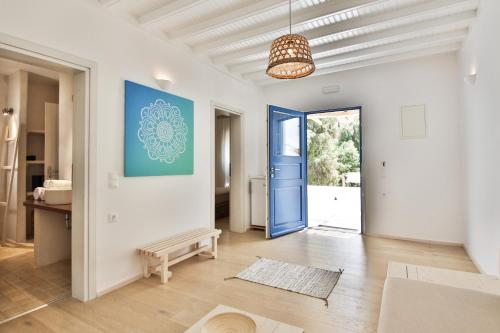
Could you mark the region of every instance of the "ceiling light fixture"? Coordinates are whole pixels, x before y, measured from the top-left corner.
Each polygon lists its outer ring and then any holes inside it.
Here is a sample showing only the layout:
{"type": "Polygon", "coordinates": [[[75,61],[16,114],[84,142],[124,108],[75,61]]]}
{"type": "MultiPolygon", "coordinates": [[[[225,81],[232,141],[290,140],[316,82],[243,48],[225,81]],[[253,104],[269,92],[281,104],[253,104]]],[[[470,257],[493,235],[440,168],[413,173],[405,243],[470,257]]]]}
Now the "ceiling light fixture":
{"type": "Polygon", "coordinates": [[[276,39],[272,43],[269,58],[269,62],[266,74],[272,77],[280,79],[295,79],[307,76],[311,74],[315,71],[315,66],[312,58],[311,51],[308,40],[304,36],[297,34],[292,34],[291,5],[291,0],[289,0],[289,34],[284,35],[276,39]]]}

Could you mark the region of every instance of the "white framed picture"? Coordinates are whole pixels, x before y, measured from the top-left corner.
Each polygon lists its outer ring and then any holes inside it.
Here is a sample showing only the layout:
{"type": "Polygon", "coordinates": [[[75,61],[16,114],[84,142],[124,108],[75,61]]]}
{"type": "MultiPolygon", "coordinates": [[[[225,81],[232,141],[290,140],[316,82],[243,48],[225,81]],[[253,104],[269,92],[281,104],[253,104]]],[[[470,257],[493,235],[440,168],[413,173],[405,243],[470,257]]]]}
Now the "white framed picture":
{"type": "Polygon", "coordinates": [[[426,105],[412,105],[410,106],[401,106],[401,137],[404,139],[418,139],[425,138],[427,134],[426,115],[426,105]]]}

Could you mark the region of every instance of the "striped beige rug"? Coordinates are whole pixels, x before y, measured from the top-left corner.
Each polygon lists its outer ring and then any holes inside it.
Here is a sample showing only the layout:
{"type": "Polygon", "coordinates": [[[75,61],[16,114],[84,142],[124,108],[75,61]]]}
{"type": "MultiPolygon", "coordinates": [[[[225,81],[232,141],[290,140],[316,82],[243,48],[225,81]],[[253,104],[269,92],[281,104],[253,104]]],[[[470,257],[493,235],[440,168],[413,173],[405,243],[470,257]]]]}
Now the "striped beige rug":
{"type": "Polygon", "coordinates": [[[343,271],[341,268],[339,271],[333,271],[317,268],[303,266],[265,258],[260,258],[258,261],[239,273],[234,277],[243,280],[278,288],[313,297],[323,299],[326,303],[328,307],[328,298],[338,281],[343,271]]]}

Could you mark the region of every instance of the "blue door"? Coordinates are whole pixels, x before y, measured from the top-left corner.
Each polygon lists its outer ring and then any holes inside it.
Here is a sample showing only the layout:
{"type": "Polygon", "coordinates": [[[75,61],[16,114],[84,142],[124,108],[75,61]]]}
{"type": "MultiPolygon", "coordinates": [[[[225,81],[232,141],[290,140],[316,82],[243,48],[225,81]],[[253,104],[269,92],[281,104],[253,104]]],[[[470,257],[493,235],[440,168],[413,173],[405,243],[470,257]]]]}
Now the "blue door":
{"type": "Polygon", "coordinates": [[[268,234],[272,238],[303,229],[307,226],[307,187],[306,132],[305,115],[304,113],[269,105],[268,110],[268,131],[269,145],[268,149],[269,211],[269,227],[268,234]]]}

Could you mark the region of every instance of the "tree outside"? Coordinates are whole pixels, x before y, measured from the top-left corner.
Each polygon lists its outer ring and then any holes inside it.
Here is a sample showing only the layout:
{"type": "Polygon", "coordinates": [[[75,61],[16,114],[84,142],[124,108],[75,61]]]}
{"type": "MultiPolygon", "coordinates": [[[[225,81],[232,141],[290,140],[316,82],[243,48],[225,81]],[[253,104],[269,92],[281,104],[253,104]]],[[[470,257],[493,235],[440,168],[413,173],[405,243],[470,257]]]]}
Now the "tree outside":
{"type": "Polygon", "coordinates": [[[352,186],[359,187],[359,183],[351,183],[347,182],[349,173],[359,173],[360,169],[360,135],[359,118],[356,116],[338,116],[340,117],[308,118],[308,127],[307,139],[308,149],[308,181],[309,185],[331,186],[352,186]]]}

